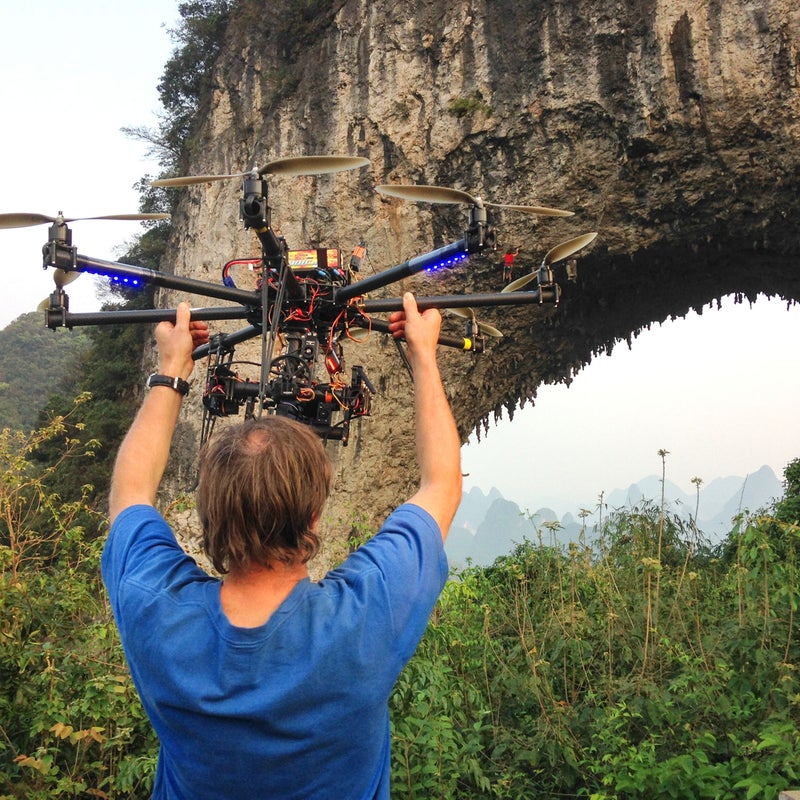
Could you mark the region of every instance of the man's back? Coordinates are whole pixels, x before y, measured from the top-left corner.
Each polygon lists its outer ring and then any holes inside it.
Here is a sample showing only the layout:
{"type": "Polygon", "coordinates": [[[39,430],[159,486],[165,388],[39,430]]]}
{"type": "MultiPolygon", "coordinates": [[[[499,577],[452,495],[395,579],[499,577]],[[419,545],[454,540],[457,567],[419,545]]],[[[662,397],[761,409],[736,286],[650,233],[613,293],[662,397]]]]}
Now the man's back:
{"type": "Polygon", "coordinates": [[[301,581],[262,627],[244,628],[231,625],[220,604],[220,582],[207,576],[179,549],[169,528],[151,507],[136,506],[123,512],[112,530],[102,564],[133,676],[162,745],[155,797],[215,797],[345,798],[388,797],[389,747],[388,698],[398,674],[416,647],[447,574],[440,532],[432,518],[420,508],[406,504],[389,518],[383,531],[320,582],[301,581]]]}

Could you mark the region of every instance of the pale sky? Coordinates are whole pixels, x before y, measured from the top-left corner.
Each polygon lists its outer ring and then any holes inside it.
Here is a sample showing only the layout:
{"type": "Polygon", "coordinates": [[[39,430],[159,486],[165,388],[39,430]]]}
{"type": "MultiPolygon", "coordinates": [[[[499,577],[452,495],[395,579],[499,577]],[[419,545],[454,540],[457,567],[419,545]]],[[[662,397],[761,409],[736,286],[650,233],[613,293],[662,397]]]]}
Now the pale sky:
{"type": "MultiPolygon", "coordinates": [[[[600,492],[624,487],[645,476],[660,473],[659,448],[668,450],[667,477],[688,491],[692,479],[749,474],[767,463],[780,478],[785,463],[800,455],[800,430],[796,409],[800,400],[800,308],[787,309],[779,300],[761,300],[751,309],[727,298],[720,312],[714,309],[644,332],[632,345],[618,344],[611,357],[601,356],[575,378],[572,386],[541,387],[536,404],[490,430],[480,445],[469,443],[462,451],[467,486],[497,487],[505,496],[529,508],[592,503],[600,492]]],[[[156,127],[159,108],[156,86],[173,45],[165,29],[177,23],[177,0],[143,0],[122,5],[104,0],[41,1],[35,4],[14,4],[4,0],[0,48],[2,120],[0,124],[0,212],[64,213],[69,217],[136,212],[139,206],[133,183],[158,169],[146,156],[147,146],[123,136],[121,127],[156,127]]],[[[7,284],[0,296],[0,326],[33,309],[53,290],[52,273],[41,269],[41,248],[47,238],[47,226],[0,231],[0,256],[7,284]]],[[[114,259],[116,248],[139,230],[137,223],[77,222],[71,228],[80,253],[114,259]]],[[[67,288],[72,311],[95,310],[93,279],[85,275],[67,288]]]]}
{"type": "Polygon", "coordinates": [[[477,446],[473,440],[461,450],[466,487],[488,488],[495,484],[504,496],[533,511],[542,506],[566,510],[576,504],[590,509],[602,490],[606,493],[662,471],[659,450],[666,449],[666,477],[693,495],[692,477],[700,477],[707,486],[715,477],[745,476],[768,464],[780,480],[786,463],[800,456],[800,306],[788,309],[782,300],[760,298],[752,307],[725,298],[719,311],[715,306],[643,332],[629,347],[619,342],[611,356],[599,356],[576,376],[571,386],[541,386],[535,404],[515,413],[513,422],[492,427],[477,446]]]}
{"type": "MultiPolygon", "coordinates": [[[[177,23],[177,3],[166,0],[138,0],[134,3],[112,3],[105,0],[42,0],[36,3],[14,3],[2,0],[2,24],[0,28],[0,158],[3,164],[0,185],[0,212],[33,212],[53,216],[62,210],[67,218],[137,212],[139,197],[133,186],[145,173],[156,173],[156,166],[146,159],[148,147],[121,134],[121,127],[155,127],[160,106],[156,86],[173,45],[166,29],[177,23]]],[[[41,269],[41,247],[47,240],[47,225],[0,231],[0,255],[7,280],[6,290],[0,293],[0,326],[37,307],[53,290],[52,270],[41,269]]],[[[85,221],[72,224],[73,241],[81,254],[114,259],[117,247],[141,230],[137,222],[85,221]]],[[[85,275],[67,287],[71,311],[96,311],[93,278],[85,275]]]]}

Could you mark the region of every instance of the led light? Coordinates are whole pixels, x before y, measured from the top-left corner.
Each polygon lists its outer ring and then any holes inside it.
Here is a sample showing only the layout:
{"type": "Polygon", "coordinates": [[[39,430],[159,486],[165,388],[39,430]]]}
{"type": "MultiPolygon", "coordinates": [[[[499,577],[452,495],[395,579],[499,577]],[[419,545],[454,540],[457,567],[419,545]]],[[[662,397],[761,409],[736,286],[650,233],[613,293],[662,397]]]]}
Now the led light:
{"type": "Polygon", "coordinates": [[[450,267],[464,261],[468,257],[467,254],[459,254],[459,255],[446,259],[438,263],[426,268],[426,272],[430,273],[438,271],[447,267],[450,267]]]}
{"type": "Polygon", "coordinates": [[[100,269],[84,269],[83,272],[101,277],[108,278],[111,283],[119,285],[121,284],[132,287],[139,287],[143,285],[143,281],[139,278],[106,273],[100,269]]]}

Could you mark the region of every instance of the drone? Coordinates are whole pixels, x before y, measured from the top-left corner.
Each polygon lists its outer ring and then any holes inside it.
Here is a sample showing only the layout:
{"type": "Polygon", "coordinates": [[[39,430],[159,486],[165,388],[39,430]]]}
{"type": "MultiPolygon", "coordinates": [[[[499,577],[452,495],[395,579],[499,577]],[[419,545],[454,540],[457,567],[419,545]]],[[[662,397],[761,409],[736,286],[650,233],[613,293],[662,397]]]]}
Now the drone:
{"type": "MultiPolygon", "coordinates": [[[[84,272],[104,276],[116,283],[133,286],[148,284],[225,301],[230,305],[192,309],[192,319],[204,321],[242,320],[241,329],[215,335],[192,352],[194,361],[206,360],[201,443],[212,435],[215,420],[244,412],[245,418],[271,413],[290,417],[312,427],[325,440],[349,444],[351,421],[369,415],[376,391],[362,364],[345,367],[344,342],[361,340],[372,332],[389,334],[389,322],[376,315],[402,310],[402,298],[369,298],[369,294],[418,273],[455,268],[473,255],[494,251],[497,235],[488,218],[492,208],[551,217],[571,217],[574,212],[548,207],[491,203],[460,189],[429,185],[386,184],[375,187],[380,195],[405,201],[466,206],[468,218],[462,238],[369,276],[359,276],[368,249],[364,241],[356,243],[348,257],[338,248],[305,247],[294,251],[272,225],[272,210],[268,203],[268,181],[271,176],[313,176],[368,167],[367,158],[334,155],[281,158],[242,173],[175,177],[151,181],[154,187],[174,188],[234,179],[243,183],[238,213],[245,229],[251,230],[261,245],[258,258],[234,258],[223,266],[219,284],[78,254],[68,224],[84,219],[160,220],[168,214],[127,214],[77,218],[28,213],[0,214],[0,229],[50,223],[48,240],[43,249],[43,268],[54,268],[55,290],[41,306],[48,328],[130,323],[155,323],[175,320],[175,310],[110,310],[87,313],[72,313],[64,287],[84,272]],[[253,338],[262,342],[259,380],[239,377],[236,346],[253,338]]],[[[463,338],[441,333],[438,344],[475,354],[485,352],[487,337],[502,337],[502,332],[477,320],[475,308],[530,304],[559,304],[561,293],[552,265],[571,258],[595,239],[594,231],[562,242],[547,252],[540,266],[512,281],[498,292],[416,297],[420,311],[431,308],[445,309],[466,320],[463,338]]],[[[412,370],[400,340],[394,340],[406,368],[412,370]]]]}

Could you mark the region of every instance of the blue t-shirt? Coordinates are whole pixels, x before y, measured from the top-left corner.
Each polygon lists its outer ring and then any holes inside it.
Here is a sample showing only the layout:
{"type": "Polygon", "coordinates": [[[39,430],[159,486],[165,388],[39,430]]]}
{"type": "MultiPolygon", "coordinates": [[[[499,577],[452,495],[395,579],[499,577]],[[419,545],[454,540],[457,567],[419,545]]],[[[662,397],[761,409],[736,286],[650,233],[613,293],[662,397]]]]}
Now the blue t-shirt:
{"type": "Polygon", "coordinates": [[[116,519],[103,552],[102,571],[133,679],[161,744],[153,797],[160,800],[336,798],[357,800],[389,797],[390,738],[388,700],[397,676],[416,649],[448,574],[439,528],[428,512],[408,503],[394,511],[379,533],[318,582],[301,581],[262,627],[246,628],[233,626],[220,607],[220,580],[207,575],[178,545],[169,526],[155,509],[144,504],[125,509],[116,519]]]}

